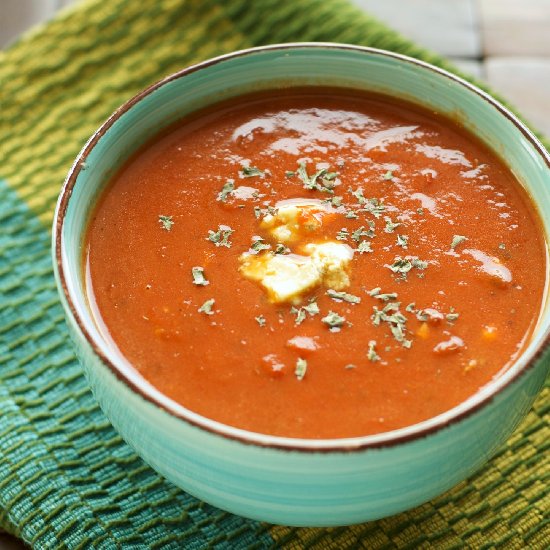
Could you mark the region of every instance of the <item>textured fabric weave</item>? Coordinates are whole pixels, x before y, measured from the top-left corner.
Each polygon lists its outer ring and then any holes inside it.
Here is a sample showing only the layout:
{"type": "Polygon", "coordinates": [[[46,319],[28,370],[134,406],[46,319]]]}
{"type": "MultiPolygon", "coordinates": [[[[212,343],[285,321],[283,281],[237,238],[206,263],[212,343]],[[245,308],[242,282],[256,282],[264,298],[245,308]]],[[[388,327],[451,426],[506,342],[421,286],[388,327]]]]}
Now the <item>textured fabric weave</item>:
{"type": "Polygon", "coordinates": [[[87,138],[115,108],[145,86],[185,66],[228,51],[262,44],[295,41],[332,41],[368,45],[408,54],[450,69],[443,60],[417,47],[342,0],[149,0],[89,0],[66,11],[45,26],[38,28],[0,55],[0,373],[0,526],[36,548],[205,548],[266,548],[280,545],[289,548],[494,548],[541,548],[550,547],[549,387],[540,395],[532,411],[508,442],[482,471],[436,500],[397,516],[352,527],[329,529],[299,529],[268,525],[233,516],[194,499],[164,480],[142,462],[114,431],[95,402],[69,342],[52,275],[49,245],[49,228],[56,198],[68,168],[87,138]]]}

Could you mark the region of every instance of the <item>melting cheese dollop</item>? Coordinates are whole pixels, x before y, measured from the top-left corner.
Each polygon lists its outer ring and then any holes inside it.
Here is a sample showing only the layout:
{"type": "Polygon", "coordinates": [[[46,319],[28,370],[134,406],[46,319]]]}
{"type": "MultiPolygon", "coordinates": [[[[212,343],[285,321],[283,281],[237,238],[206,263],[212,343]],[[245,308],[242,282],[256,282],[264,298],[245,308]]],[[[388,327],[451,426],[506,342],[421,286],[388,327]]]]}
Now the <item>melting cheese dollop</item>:
{"type": "Polygon", "coordinates": [[[321,283],[335,290],[341,290],[349,286],[350,282],[347,270],[348,264],[353,259],[354,250],[347,244],[330,241],[318,244],[312,243],[305,245],[304,249],[310,254],[311,261],[316,265],[322,274],[322,278],[321,283]]]}
{"type": "Polygon", "coordinates": [[[320,285],[325,285],[336,290],[340,290],[348,286],[350,281],[347,272],[347,267],[353,256],[353,249],[346,244],[333,242],[313,243],[305,245],[304,250],[310,255],[289,254],[285,255],[268,252],[261,254],[243,254],[240,258],[241,263],[240,270],[243,275],[250,280],[258,282],[266,290],[269,300],[275,303],[289,302],[294,303],[299,303],[307,292],[320,285]]]}
{"type": "Polygon", "coordinates": [[[251,250],[240,256],[240,271],[247,279],[259,283],[265,290],[270,301],[274,303],[290,302],[296,304],[300,302],[310,290],[318,286],[324,285],[335,290],[341,290],[350,285],[348,267],[355,251],[347,244],[333,241],[311,242],[324,222],[339,213],[325,202],[314,199],[289,199],[278,202],[273,212],[265,216],[260,223],[260,227],[277,243],[291,244],[297,253],[283,254],[275,254],[272,250],[257,252],[251,250]]]}
{"type": "Polygon", "coordinates": [[[281,243],[287,243],[294,242],[303,237],[306,237],[320,228],[323,222],[323,217],[333,215],[333,210],[328,204],[316,199],[290,199],[278,202],[274,213],[264,217],[260,224],[261,228],[269,232],[272,237],[277,241],[281,243]]]}

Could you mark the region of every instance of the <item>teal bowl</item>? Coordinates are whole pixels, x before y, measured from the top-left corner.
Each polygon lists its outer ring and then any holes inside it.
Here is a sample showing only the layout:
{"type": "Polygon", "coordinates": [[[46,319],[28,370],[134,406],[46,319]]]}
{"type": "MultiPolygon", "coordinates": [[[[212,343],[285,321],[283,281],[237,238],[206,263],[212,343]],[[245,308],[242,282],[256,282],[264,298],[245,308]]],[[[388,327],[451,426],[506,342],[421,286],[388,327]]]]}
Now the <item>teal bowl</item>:
{"type": "Polygon", "coordinates": [[[505,160],[532,197],[542,217],[547,241],[550,234],[550,156],[529,130],[513,114],[482,91],[454,75],[414,59],[380,50],[337,44],[288,44],[258,48],[229,54],[183,70],[146,89],[117,110],[89,140],[74,163],[60,195],[54,220],[53,251],[57,282],[73,343],[97,400],[116,429],[144,460],[169,480],[191,494],[225,510],[254,519],[294,526],[327,526],[351,524],[395,514],[418,505],[446,491],[481,467],[500,448],[529,409],[547,374],[550,337],[550,308],[546,301],[530,344],[518,360],[503,374],[459,406],[419,424],[382,434],[343,439],[316,440],[276,437],[234,428],[201,416],[172,401],[149,384],[116,350],[95,323],[86,296],[82,260],[84,235],[90,214],[109,177],[137,148],[168,125],[190,113],[218,101],[250,92],[295,86],[332,85],[382,93],[416,103],[459,120],[505,160]]]}

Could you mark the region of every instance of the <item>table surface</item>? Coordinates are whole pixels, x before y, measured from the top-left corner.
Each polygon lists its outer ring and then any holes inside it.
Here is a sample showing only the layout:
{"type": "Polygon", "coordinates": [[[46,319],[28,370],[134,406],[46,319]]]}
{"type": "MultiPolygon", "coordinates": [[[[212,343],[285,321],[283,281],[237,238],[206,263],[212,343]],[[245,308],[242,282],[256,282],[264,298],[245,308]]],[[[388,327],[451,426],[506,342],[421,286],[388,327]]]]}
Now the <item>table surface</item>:
{"type": "MultiPolygon", "coordinates": [[[[530,123],[544,133],[550,136],[550,4],[549,0],[350,0],[421,45],[448,57],[462,70],[482,79],[519,109],[530,123]]],[[[0,11],[0,48],[7,46],[28,28],[53,16],[57,10],[81,0],[1,0],[0,11]]],[[[0,550],[12,550],[25,548],[20,542],[6,535],[0,534],[0,550]]]]}

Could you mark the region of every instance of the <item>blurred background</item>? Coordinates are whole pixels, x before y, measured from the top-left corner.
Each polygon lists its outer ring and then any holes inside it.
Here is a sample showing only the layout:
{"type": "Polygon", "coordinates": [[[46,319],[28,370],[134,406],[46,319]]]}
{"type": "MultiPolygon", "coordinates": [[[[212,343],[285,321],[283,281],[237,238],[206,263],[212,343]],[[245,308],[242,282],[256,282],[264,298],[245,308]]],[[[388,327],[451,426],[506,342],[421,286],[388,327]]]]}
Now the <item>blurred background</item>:
{"type": "MultiPolygon", "coordinates": [[[[550,136],[550,0],[349,0],[420,44],[452,59],[460,69],[486,81],[520,110],[533,126],[550,136]]],[[[77,3],[83,0],[0,0],[0,47],[5,48],[31,27],[54,16],[57,10],[77,3]]]]}

